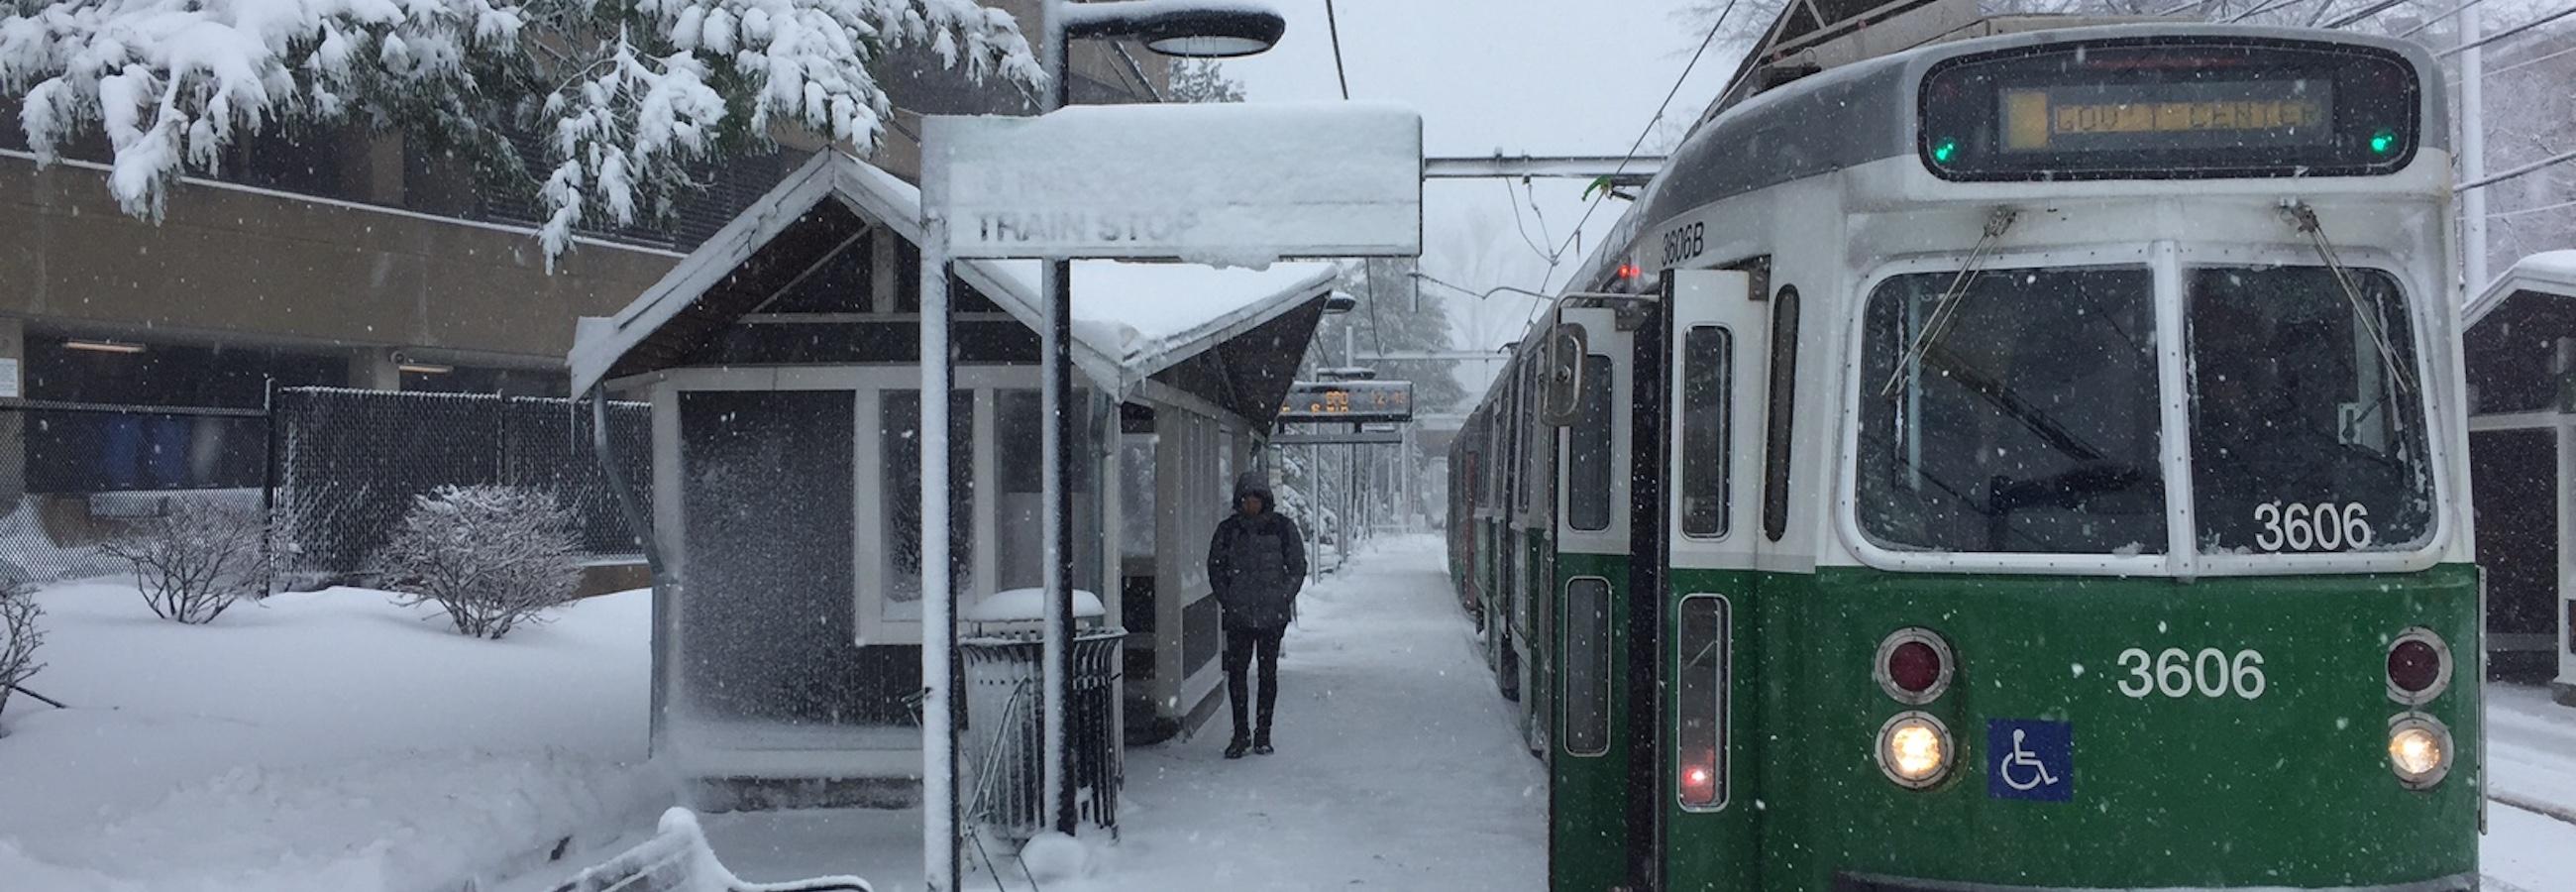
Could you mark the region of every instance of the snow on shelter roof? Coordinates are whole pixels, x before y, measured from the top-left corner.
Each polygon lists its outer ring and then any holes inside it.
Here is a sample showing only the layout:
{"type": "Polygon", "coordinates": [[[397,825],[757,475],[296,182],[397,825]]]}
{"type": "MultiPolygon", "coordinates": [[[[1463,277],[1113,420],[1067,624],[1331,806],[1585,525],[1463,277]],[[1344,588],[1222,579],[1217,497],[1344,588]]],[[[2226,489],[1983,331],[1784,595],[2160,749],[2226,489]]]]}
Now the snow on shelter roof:
{"type": "Polygon", "coordinates": [[[2481,293],[2472,296],[2463,313],[2463,328],[2473,328],[2491,312],[2520,291],[2535,291],[2561,298],[2576,298],[2576,250],[2555,250],[2528,255],[2517,261],[2481,293]]]}
{"type": "MultiPolygon", "coordinates": [[[[700,338],[749,308],[716,309],[702,300],[795,226],[829,203],[918,245],[920,230],[919,188],[872,165],[837,151],[826,151],[801,166],[612,318],[581,318],[569,358],[573,393],[585,392],[600,382],[680,364],[657,357],[638,357],[638,349],[660,337],[700,338]]],[[[1104,390],[1120,394],[1145,378],[1322,297],[1337,277],[1330,263],[1282,262],[1258,270],[1181,264],[1082,261],[1074,264],[1073,351],[1076,371],[1104,390]]],[[[1038,261],[962,260],[954,264],[957,275],[1026,326],[1042,325],[1038,261]]]]}

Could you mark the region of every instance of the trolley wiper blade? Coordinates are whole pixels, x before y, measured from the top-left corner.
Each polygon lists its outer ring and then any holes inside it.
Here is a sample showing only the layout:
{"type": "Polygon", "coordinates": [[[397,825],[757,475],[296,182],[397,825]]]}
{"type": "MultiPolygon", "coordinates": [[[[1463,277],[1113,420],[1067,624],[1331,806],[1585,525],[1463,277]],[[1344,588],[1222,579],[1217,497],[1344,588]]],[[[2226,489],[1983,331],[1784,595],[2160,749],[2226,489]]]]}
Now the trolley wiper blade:
{"type": "Polygon", "coordinates": [[[1956,319],[1957,311],[1993,246],[2017,219],[2017,211],[2007,207],[1997,207],[1991,213],[1980,238],[1937,304],[1933,313],[1895,365],[1889,379],[1881,390],[1881,397],[1892,398],[1901,393],[1909,371],[1931,347],[1939,343],[1956,319]]]}
{"type": "Polygon", "coordinates": [[[2339,259],[2339,254],[2325,234],[2313,207],[2302,201],[2284,202],[2282,209],[2294,228],[2309,238],[2312,248],[2321,259],[2346,300],[2356,322],[2371,339],[2386,369],[2401,390],[2418,393],[2412,377],[2400,361],[2394,346],[2372,315],[2351,275],[2339,259]]]}

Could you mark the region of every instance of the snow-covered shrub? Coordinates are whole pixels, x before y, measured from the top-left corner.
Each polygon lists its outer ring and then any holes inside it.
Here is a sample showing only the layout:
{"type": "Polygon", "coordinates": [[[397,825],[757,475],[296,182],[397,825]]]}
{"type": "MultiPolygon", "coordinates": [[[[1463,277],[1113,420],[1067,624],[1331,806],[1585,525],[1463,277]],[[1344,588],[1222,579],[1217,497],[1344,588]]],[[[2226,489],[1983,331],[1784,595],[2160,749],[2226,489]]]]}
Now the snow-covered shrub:
{"type": "Polygon", "coordinates": [[[385,547],[374,557],[371,569],[381,587],[408,595],[405,606],[432,602],[443,608],[461,634],[498,640],[519,625],[537,622],[542,612],[570,601],[577,590],[581,567],[571,514],[546,492],[515,487],[485,486],[446,486],[418,497],[385,547]]]}
{"type": "Polygon", "coordinates": [[[15,580],[0,579],[0,714],[4,714],[15,685],[22,683],[44,666],[35,660],[35,653],[44,637],[36,622],[43,612],[32,596],[32,587],[15,580]]]}
{"type": "Polygon", "coordinates": [[[240,599],[264,594],[263,549],[264,523],[258,510],[235,502],[203,497],[172,498],[163,516],[136,524],[102,545],[102,551],[134,566],[142,594],[157,617],[188,624],[211,622],[240,599]]]}

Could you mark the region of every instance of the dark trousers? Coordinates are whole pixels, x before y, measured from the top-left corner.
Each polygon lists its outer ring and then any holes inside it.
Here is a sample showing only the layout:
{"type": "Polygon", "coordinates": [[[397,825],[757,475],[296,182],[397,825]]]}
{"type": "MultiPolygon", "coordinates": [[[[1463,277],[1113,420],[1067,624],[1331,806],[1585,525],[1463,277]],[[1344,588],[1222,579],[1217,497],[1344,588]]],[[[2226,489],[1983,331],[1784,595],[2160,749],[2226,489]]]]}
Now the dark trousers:
{"type": "Polygon", "coordinates": [[[1277,693],[1277,664],[1280,645],[1285,629],[1227,629],[1223,659],[1232,718],[1232,740],[1239,742],[1257,739],[1262,742],[1269,741],[1277,693]],[[1249,675],[1256,657],[1260,678],[1258,697],[1257,724],[1247,721],[1249,675]]]}

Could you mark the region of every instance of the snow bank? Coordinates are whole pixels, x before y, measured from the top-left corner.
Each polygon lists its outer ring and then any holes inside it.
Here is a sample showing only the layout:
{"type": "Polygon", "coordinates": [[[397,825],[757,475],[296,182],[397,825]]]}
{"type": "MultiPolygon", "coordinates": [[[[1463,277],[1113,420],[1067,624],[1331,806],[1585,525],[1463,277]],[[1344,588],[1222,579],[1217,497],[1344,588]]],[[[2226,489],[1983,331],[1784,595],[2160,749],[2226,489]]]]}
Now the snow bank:
{"type": "Polygon", "coordinates": [[[130,586],[83,583],[40,592],[48,614],[47,670],[38,689],[74,707],[57,711],[14,697],[0,751],[0,888],[15,890],[257,890],[261,892],[428,892],[480,876],[529,870],[567,838],[582,847],[586,828],[613,828],[669,800],[663,780],[642,769],[648,696],[649,593],[592,598],[563,611],[560,621],[495,643],[453,635],[432,609],[397,608],[387,593],[348,589],[281,595],[227,613],[210,627],[185,627],[152,619],[130,586]]]}

